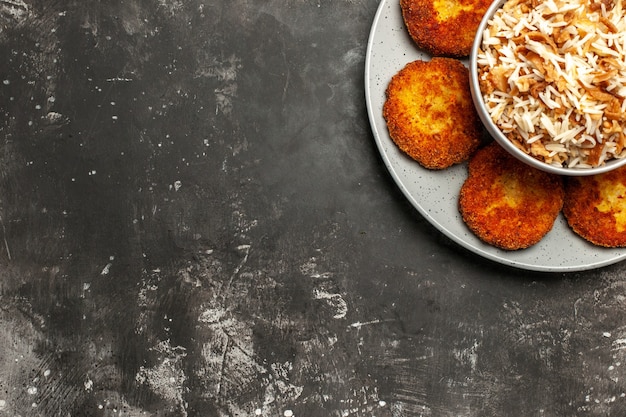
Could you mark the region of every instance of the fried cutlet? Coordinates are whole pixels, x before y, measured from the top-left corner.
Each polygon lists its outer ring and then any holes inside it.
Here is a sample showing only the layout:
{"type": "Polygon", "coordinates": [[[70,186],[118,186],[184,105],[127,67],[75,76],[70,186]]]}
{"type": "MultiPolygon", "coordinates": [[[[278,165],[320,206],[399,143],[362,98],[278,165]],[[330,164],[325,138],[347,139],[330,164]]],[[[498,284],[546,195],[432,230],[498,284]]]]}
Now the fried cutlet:
{"type": "Polygon", "coordinates": [[[443,169],[460,162],[466,161],[479,145],[482,127],[471,99],[468,70],[460,61],[452,58],[436,57],[429,61],[417,60],[409,63],[393,76],[386,90],[386,98],[383,108],[383,114],[392,140],[401,150],[428,169],[443,169]]]}
{"type": "Polygon", "coordinates": [[[514,250],[526,248],[539,242],[551,229],[563,205],[564,197],[564,188],[562,178],[531,167],[519,161],[496,143],[492,142],[475,153],[468,163],[468,177],[460,189],[459,207],[463,220],[480,239],[487,243],[505,250],[514,250]]]}
{"type": "Polygon", "coordinates": [[[566,180],[565,187],[566,192],[563,212],[568,223],[575,233],[593,244],[606,247],[626,247],[626,166],[610,172],[593,176],[571,177],[566,180]]]}
{"type": "Polygon", "coordinates": [[[484,15],[491,3],[491,0],[400,0],[403,18],[408,31],[417,46],[435,56],[463,57],[469,55],[477,29],[484,15]]]}

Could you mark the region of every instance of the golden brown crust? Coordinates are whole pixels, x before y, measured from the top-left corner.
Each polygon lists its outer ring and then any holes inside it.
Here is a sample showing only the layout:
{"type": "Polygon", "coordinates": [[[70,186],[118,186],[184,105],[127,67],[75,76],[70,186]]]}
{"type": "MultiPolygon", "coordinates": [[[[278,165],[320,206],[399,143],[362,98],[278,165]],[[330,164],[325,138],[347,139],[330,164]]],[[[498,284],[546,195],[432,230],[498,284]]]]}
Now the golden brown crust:
{"type": "Polygon", "coordinates": [[[556,219],[562,208],[564,199],[564,188],[562,178],[533,168],[516,159],[496,143],[493,142],[476,152],[468,164],[468,177],[462,186],[460,192],[459,207],[463,220],[480,239],[489,244],[507,250],[516,250],[526,248],[537,243],[551,230],[556,219]]]}
{"type": "Polygon", "coordinates": [[[481,125],[471,99],[468,70],[460,61],[450,58],[434,58],[429,61],[418,60],[409,63],[392,78],[387,88],[383,112],[391,138],[400,149],[425,167],[431,169],[443,169],[460,162],[467,160],[480,144],[481,125]]]}
{"type": "Polygon", "coordinates": [[[476,31],[481,20],[491,3],[491,0],[400,0],[403,18],[410,35],[418,46],[435,56],[463,57],[469,55],[476,31]]]}
{"type": "Polygon", "coordinates": [[[604,174],[584,177],[572,177],[567,179],[565,188],[566,193],[563,211],[569,225],[575,233],[595,245],[607,247],[626,247],[626,166],[604,174]]]}

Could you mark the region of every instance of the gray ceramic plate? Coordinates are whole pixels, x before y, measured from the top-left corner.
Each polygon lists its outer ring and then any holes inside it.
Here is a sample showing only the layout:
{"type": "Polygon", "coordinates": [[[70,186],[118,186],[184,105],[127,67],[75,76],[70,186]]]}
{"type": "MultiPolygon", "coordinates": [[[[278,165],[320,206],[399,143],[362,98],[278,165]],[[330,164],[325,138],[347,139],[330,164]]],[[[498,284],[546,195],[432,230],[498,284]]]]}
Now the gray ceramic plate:
{"type": "Polygon", "coordinates": [[[626,258],[626,249],[606,249],[589,244],[571,231],[562,215],[557,220],[552,230],[539,243],[528,249],[513,252],[501,250],[483,243],[470,232],[460,217],[457,204],[458,192],[466,177],[466,165],[458,165],[443,171],[431,171],[425,169],[398,150],[389,137],[385,121],[382,116],[382,109],[385,98],[385,90],[391,77],[409,62],[418,59],[430,59],[429,55],[418,49],[408,35],[402,19],[398,0],[382,0],[380,4],[372,26],[367,49],[365,72],[365,84],[366,100],[370,122],[379,151],[394,180],[411,203],[426,219],[448,237],[462,246],[483,257],[503,264],[527,270],[559,272],[588,270],[615,263],[626,258]]]}

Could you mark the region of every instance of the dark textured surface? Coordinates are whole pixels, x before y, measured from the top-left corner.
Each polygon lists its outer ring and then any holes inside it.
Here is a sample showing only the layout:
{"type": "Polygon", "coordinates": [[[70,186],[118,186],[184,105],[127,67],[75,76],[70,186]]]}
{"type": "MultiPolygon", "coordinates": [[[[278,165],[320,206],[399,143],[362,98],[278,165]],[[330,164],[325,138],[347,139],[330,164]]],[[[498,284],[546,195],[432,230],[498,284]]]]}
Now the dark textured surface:
{"type": "Polygon", "coordinates": [[[585,273],[547,275],[510,269],[478,259],[441,236],[404,199],[380,161],[367,120],[363,87],[363,70],[368,33],[378,0],[189,0],[61,1],[1,0],[0,5],[0,250],[0,416],[574,416],[626,416],[626,285],[621,264],[585,273]]]}

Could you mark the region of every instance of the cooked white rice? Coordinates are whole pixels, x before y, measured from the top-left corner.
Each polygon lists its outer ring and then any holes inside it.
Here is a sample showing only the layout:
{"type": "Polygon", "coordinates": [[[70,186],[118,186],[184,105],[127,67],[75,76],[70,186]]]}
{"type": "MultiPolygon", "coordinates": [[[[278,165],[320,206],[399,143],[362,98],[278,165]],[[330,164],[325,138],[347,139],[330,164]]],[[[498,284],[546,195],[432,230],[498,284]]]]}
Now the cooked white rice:
{"type": "Polygon", "coordinates": [[[587,167],[602,165],[605,161],[626,156],[626,20],[621,0],[544,0],[509,0],[493,16],[483,34],[482,46],[477,57],[481,90],[492,120],[521,149],[539,159],[556,166],[587,167]]]}

